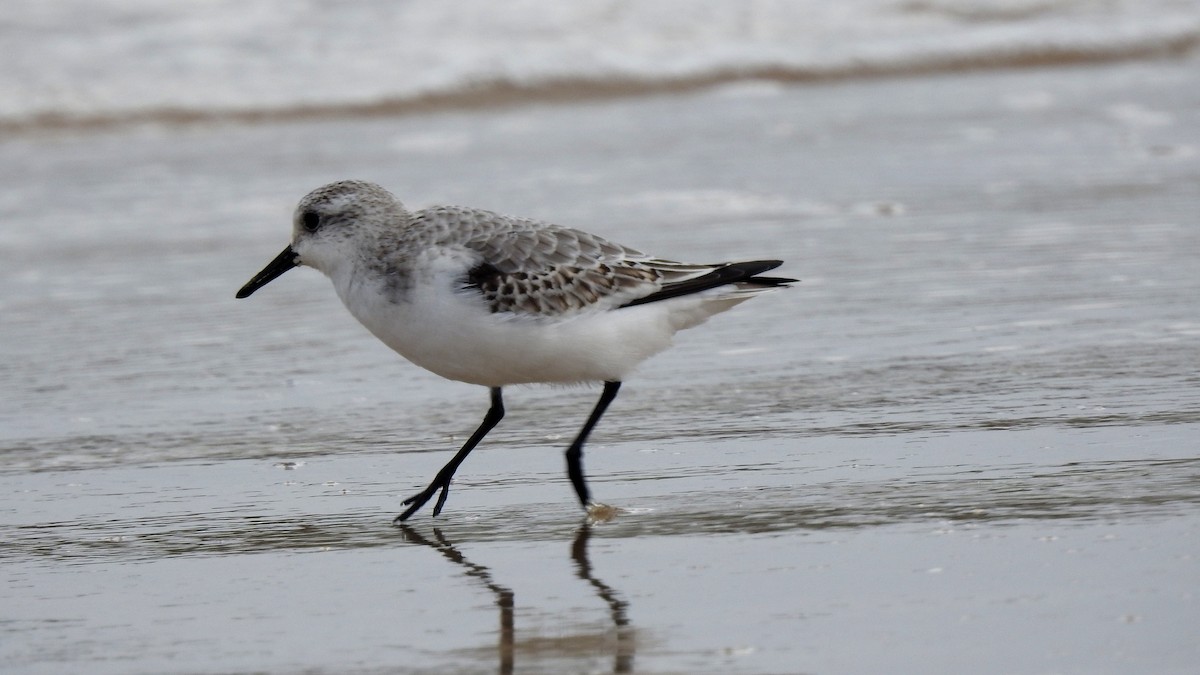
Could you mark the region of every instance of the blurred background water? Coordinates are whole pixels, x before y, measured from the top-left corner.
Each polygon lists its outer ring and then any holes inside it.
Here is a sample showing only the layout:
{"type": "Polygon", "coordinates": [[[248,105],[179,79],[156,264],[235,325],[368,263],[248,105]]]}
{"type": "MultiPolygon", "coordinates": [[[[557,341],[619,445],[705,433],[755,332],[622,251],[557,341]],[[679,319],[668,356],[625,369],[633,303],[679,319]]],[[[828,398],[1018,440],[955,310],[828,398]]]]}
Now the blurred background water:
{"type": "Polygon", "coordinates": [[[1200,2],[859,0],[854,2],[316,3],[7,2],[0,15],[7,65],[0,77],[0,467],[5,599],[0,614],[0,662],[6,672],[962,672],[1191,672],[1197,662],[1200,386],[1200,140],[1200,2]],[[232,294],[286,243],[295,200],[322,182],[353,177],[381,182],[412,207],[461,203],[583,228],[654,254],[686,260],[779,256],[802,284],[743,306],[687,333],[628,382],[585,457],[597,497],[630,511],[603,527],[581,527],[559,454],[590,409],[596,390],[521,388],[507,394],[509,416],[462,468],[443,516],[401,532],[389,525],[403,498],[422,486],[478,422],[488,401],[484,389],[444,381],[402,362],[350,319],[321,275],[299,270],[243,302],[232,294]]]}
{"type": "Polygon", "coordinates": [[[843,3],[731,0],[631,2],[600,0],[572,3],[462,1],[451,8],[433,0],[292,3],[275,0],[252,5],[226,1],[178,4],[133,0],[110,2],[15,0],[6,4],[0,35],[8,50],[4,79],[0,81],[0,119],[7,126],[69,125],[100,121],[201,119],[226,115],[282,117],[310,112],[384,111],[421,102],[524,100],[529,96],[577,98],[595,92],[667,90],[759,76],[788,81],[939,72],[982,66],[1043,66],[1186,53],[1200,40],[1200,10],[1194,0],[858,0],[843,3]]]}

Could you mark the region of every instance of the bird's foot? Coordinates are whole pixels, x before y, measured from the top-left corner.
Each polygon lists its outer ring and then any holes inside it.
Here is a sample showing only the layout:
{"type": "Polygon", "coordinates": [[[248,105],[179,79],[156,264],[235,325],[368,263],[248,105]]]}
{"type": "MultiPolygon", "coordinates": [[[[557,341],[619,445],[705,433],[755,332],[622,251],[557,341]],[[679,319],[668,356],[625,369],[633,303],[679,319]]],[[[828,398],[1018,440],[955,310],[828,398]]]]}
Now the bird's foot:
{"type": "Polygon", "coordinates": [[[436,479],[430,485],[419,493],[408,498],[401,503],[407,505],[407,509],[393,520],[393,524],[398,524],[404,522],[427,503],[435,493],[441,491],[431,516],[435,517],[439,515],[448,496],[449,480],[436,479]]]}

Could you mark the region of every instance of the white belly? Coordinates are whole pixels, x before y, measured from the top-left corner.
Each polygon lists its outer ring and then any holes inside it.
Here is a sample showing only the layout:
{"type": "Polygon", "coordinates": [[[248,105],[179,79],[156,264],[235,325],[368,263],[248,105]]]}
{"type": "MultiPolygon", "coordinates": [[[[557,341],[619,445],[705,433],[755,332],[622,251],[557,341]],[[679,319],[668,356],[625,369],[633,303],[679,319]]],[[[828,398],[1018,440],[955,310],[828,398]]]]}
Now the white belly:
{"type": "Polygon", "coordinates": [[[395,302],[379,290],[358,286],[338,293],[352,314],[384,343],[415,364],[446,378],[490,387],[529,383],[566,383],[622,380],[638,363],[670,346],[674,330],[665,307],[651,304],[610,311],[581,312],[567,317],[544,317],[491,313],[481,297],[469,292],[452,292],[450,283],[420,285],[395,302]]]}

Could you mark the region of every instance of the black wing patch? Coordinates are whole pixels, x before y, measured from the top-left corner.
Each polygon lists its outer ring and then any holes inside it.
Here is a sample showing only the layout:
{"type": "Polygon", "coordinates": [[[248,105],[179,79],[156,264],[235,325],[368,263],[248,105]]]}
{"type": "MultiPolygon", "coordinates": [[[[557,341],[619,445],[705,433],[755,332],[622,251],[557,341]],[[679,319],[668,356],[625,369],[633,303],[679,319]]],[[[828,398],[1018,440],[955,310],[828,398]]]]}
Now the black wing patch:
{"type": "Polygon", "coordinates": [[[768,287],[775,286],[782,286],[798,281],[790,278],[756,276],[781,265],[783,261],[773,260],[730,263],[719,267],[704,275],[684,281],[667,285],[655,292],[620,306],[629,307],[678,297],[726,285],[738,283],[768,287]]]}

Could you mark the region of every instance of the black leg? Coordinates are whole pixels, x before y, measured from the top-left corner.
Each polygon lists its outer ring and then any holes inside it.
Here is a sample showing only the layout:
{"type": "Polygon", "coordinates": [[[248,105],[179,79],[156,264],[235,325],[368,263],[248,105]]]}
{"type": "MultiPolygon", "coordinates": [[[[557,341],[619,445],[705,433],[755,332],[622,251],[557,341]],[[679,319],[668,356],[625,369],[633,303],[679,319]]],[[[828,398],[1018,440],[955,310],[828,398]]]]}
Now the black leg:
{"type": "Polygon", "coordinates": [[[615,398],[621,385],[620,381],[606,381],[600,398],[580,432],[566,452],[568,475],[582,505],[586,510],[590,502],[590,495],[584,478],[582,466],[582,449],[590,433],[609,405],[615,398]]]}
{"type": "Polygon", "coordinates": [[[491,390],[491,405],[480,425],[458,452],[438,473],[430,485],[421,492],[405,500],[403,505],[409,505],[408,509],[394,519],[395,524],[404,521],[418,510],[440,489],[440,495],[433,511],[433,517],[439,515],[447,498],[450,483],[457,469],[473,449],[504,416],[504,409],[500,387],[495,387],[491,390]]]}

